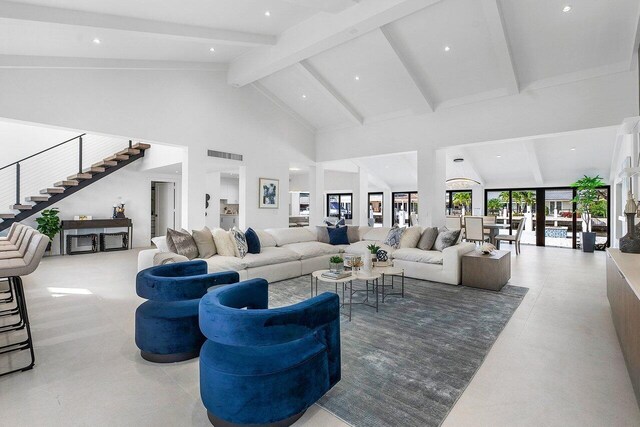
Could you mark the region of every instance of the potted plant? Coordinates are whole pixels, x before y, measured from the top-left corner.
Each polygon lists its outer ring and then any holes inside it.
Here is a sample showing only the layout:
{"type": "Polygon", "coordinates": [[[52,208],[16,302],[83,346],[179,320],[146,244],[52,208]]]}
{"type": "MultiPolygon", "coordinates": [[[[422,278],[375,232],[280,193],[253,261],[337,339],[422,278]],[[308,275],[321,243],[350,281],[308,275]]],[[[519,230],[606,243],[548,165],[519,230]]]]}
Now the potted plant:
{"type": "Polygon", "coordinates": [[[37,230],[48,237],[50,241],[47,248],[47,251],[51,251],[52,242],[55,235],[59,233],[61,229],[60,219],[58,215],[59,211],[58,208],[52,208],[43,210],[40,217],[36,218],[37,226],[37,230]]]}
{"type": "Polygon", "coordinates": [[[379,245],[373,244],[371,244],[367,246],[367,248],[371,254],[372,255],[375,257],[377,253],[380,249],[381,248],[379,245]]]}
{"type": "Polygon", "coordinates": [[[606,185],[600,176],[590,177],[586,175],[574,183],[570,186],[576,188],[576,197],[571,201],[577,205],[576,212],[580,214],[582,219],[586,225],[586,230],[583,230],[581,238],[583,252],[594,252],[595,247],[596,233],[592,232],[592,215],[598,208],[600,204],[601,196],[599,188],[606,185]]]}
{"type": "Polygon", "coordinates": [[[330,270],[336,272],[338,272],[344,270],[344,260],[342,257],[338,256],[331,256],[329,262],[330,260],[330,270]]]}

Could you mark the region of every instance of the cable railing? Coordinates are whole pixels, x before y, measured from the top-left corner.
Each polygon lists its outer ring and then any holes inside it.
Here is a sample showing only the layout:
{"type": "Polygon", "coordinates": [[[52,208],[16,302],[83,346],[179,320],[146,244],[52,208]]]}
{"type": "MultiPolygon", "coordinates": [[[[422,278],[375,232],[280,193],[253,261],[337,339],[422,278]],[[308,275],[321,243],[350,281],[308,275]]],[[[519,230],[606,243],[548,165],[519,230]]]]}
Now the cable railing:
{"type": "Polygon", "coordinates": [[[67,180],[67,177],[83,172],[92,165],[117,152],[127,148],[130,142],[124,139],[93,135],[84,133],[4,166],[0,167],[0,212],[8,212],[11,205],[22,205],[26,203],[25,197],[38,196],[40,190],[52,187],[57,182],[67,180]]]}

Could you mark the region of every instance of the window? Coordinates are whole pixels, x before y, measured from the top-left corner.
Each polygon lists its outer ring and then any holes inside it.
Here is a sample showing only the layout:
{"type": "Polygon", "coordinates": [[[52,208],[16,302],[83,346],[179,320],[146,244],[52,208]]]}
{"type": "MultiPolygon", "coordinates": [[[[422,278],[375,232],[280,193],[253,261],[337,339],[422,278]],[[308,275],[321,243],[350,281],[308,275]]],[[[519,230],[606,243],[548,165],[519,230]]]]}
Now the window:
{"type": "Polygon", "coordinates": [[[446,191],[445,196],[445,206],[447,215],[469,215],[473,214],[472,203],[472,191],[467,190],[465,191],[446,191]]]}
{"type": "Polygon", "coordinates": [[[340,194],[327,194],[327,217],[334,218],[349,220],[352,219],[352,193],[344,193],[340,194]]]}
{"type": "Polygon", "coordinates": [[[368,225],[375,227],[382,227],[384,222],[383,193],[368,193],[368,225]]]}
{"type": "Polygon", "coordinates": [[[392,212],[393,224],[401,226],[411,225],[411,214],[418,214],[418,192],[394,192],[392,195],[392,212]]]}

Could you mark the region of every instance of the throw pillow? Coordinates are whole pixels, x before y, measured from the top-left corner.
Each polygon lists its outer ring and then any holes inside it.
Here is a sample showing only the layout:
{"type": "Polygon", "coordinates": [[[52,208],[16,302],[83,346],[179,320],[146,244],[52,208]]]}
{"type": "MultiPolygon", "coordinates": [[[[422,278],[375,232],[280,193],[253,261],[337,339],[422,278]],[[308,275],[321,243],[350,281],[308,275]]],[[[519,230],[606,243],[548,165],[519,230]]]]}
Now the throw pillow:
{"type": "Polygon", "coordinates": [[[210,229],[206,226],[201,230],[193,230],[192,233],[193,238],[197,246],[200,258],[210,258],[216,254],[216,249],[212,233],[210,229]]]}
{"type": "Polygon", "coordinates": [[[400,242],[403,234],[406,228],[399,228],[397,225],[390,229],[384,243],[385,244],[392,247],[392,248],[397,249],[400,247],[400,242]]]}
{"type": "Polygon", "coordinates": [[[336,228],[327,228],[331,245],[348,245],[349,241],[347,231],[347,227],[338,227],[336,228]]]}
{"type": "Polygon", "coordinates": [[[329,244],[330,242],[328,231],[329,227],[325,226],[316,226],[316,235],[318,242],[329,244]]]}
{"type": "Polygon", "coordinates": [[[167,243],[166,236],[159,236],[151,239],[152,242],[160,252],[170,252],[169,248],[167,243]]]}
{"type": "Polygon", "coordinates": [[[427,251],[432,249],[437,238],[439,233],[437,227],[427,227],[423,232],[417,245],[419,249],[427,251]]]}
{"type": "Polygon", "coordinates": [[[198,257],[198,249],[194,239],[188,232],[182,232],[168,228],[166,238],[167,244],[171,252],[187,257],[190,260],[194,259],[198,257]]]}
{"type": "Polygon", "coordinates": [[[360,241],[359,226],[347,226],[347,232],[349,243],[352,244],[357,242],[360,241]]]}
{"type": "Polygon", "coordinates": [[[453,246],[456,244],[460,236],[461,230],[449,230],[445,228],[441,231],[439,233],[434,244],[433,249],[441,252],[448,247],[453,246]]]}
{"type": "Polygon", "coordinates": [[[235,245],[228,231],[219,228],[215,228],[212,232],[214,240],[218,255],[235,257],[235,245]]]}
{"type": "Polygon", "coordinates": [[[189,261],[187,257],[170,252],[159,252],[154,255],[153,262],[153,266],[189,261]]]}
{"type": "Polygon", "coordinates": [[[346,224],[346,222],[344,218],[340,219],[336,224],[335,223],[336,227],[345,226],[346,224]]]}
{"type": "Polygon", "coordinates": [[[406,229],[402,236],[400,243],[400,248],[416,248],[419,241],[421,237],[421,227],[414,226],[406,229]]]}
{"type": "Polygon", "coordinates": [[[245,236],[248,248],[248,253],[255,254],[259,254],[261,251],[261,247],[260,240],[257,233],[251,228],[248,228],[245,233],[245,236]]]}
{"type": "Polygon", "coordinates": [[[333,222],[326,219],[323,221],[326,226],[333,227],[335,226],[333,222]]]}
{"type": "Polygon", "coordinates": [[[234,244],[234,252],[236,257],[240,258],[244,258],[248,252],[248,246],[245,235],[241,230],[235,227],[230,231],[234,244]]]}

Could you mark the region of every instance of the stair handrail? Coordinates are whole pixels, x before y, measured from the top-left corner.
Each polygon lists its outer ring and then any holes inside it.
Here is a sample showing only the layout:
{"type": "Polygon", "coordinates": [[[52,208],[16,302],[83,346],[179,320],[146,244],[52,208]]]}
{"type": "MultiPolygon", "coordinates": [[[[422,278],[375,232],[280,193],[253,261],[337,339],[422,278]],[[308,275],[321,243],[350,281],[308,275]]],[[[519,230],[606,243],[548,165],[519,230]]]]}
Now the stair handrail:
{"type": "Polygon", "coordinates": [[[82,138],[87,134],[85,133],[80,135],[47,148],[41,151],[9,164],[0,168],[0,172],[1,171],[12,166],[16,166],[16,205],[21,205],[20,182],[21,173],[20,170],[20,164],[25,161],[49,151],[68,143],[77,140],[78,142],[78,150],[79,172],[77,173],[82,173],[83,167],[83,157],[82,153],[83,147],[83,143],[82,138]]]}
{"type": "Polygon", "coordinates": [[[2,167],[0,167],[0,171],[17,164],[25,161],[39,155],[58,147],[68,143],[82,137],[86,135],[86,133],[84,133],[67,140],[47,148],[39,152],[26,157],[6,165],[2,167]]]}

